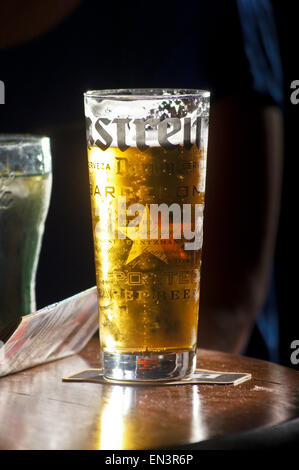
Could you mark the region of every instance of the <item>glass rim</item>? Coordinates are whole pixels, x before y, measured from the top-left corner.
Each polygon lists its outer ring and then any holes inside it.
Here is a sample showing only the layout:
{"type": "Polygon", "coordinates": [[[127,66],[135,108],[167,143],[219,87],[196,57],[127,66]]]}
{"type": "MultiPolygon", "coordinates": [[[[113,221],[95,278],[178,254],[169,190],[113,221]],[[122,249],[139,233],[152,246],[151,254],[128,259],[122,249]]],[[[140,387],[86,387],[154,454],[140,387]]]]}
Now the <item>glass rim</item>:
{"type": "Polygon", "coordinates": [[[89,98],[99,98],[128,101],[156,99],[193,99],[202,97],[206,98],[210,98],[210,90],[196,89],[168,88],[133,88],[131,89],[113,89],[93,90],[89,90],[84,93],[84,97],[89,98]]]}
{"type": "Polygon", "coordinates": [[[0,133],[0,145],[4,143],[8,145],[12,144],[33,143],[38,143],[47,138],[50,142],[50,137],[42,135],[30,134],[12,133],[14,134],[6,133],[0,133]]]}
{"type": "Polygon", "coordinates": [[[27,176],[44,175],[52,172],[51,140],[48,136],[29,134],[23,134],[17,133],[13,134],[7,133],[0,133],[0,178],[11,173],[18,173],[18,175],[27,176]]]}

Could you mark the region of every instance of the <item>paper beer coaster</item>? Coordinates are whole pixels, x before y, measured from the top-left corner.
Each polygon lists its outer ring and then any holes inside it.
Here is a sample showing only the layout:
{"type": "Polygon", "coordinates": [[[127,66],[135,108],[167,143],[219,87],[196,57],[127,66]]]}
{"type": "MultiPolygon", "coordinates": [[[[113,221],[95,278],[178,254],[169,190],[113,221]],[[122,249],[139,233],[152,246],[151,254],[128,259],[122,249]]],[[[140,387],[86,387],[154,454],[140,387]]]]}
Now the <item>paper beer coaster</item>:
{"type": "Polygon", "coordinates": [[[104,378],[102,369],[86,369],[72,374],[62,378],[63,381],[74,382],[86,382],[102,384],[130,385],[137,386],[160,385],[161,386],[192,384],[211,384],[228,385],[230,384],[235,386],[252,378],[251,373],[225,372],[213,371],[202,369],[196,369],[193,375],[187,379],[164,381],[147,381],[141,382],[112,380],[104,378]]]}

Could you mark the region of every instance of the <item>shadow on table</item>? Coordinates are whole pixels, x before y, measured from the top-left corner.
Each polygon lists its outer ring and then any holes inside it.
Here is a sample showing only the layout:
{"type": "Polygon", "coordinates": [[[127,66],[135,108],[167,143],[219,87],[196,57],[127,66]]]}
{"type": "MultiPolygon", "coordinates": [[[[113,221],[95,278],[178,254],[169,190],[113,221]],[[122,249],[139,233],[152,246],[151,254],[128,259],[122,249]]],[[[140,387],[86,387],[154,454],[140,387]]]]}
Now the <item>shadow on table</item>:
{"type": "Polygon", "coordinates": [[[299,439],[299,418],[295,418],[271,427],[264,427],[254,430],[239,433],[235,433],[196,443],[178,446],[172,449],[201,450],[259,450],[284,449],[298,447],[299,439]]]}

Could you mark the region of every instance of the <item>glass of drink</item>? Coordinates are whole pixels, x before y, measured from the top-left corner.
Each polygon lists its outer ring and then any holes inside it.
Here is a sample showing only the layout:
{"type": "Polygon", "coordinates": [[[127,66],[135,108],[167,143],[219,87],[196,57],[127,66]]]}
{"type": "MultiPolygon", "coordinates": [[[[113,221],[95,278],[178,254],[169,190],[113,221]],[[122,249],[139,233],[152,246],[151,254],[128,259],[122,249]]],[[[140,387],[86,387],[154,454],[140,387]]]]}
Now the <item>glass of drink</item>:
{"type": "Polygon", "coordinates": [[[52,180],[50,144],[49,138],[25,135],[0,135],[0,328],[4,327],[22,315],[30,313],[36,310],[35,290],[35,280],[45,221],[49,206],[52,180]]]}
{"type": "Polygon", "coordinates": [[[186,377],[193,373],[196,361],[196,353],[202,237],[209,113],[209,92],[198,90],[138,89],[134,90],[116,90],[90,91],[85,93],[85,110],[87,129],[88,158],[99,312],[100,340],[103,356],[104,376],[109,379],[128,381],[152,381],[171,380],[186,377]]]}

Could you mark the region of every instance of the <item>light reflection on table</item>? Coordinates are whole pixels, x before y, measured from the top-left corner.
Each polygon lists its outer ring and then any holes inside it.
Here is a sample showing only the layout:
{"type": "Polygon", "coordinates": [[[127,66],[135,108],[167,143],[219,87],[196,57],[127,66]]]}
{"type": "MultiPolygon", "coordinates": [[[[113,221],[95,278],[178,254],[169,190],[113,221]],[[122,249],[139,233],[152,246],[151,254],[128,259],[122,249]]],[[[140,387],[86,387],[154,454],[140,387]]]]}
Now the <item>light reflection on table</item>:
{"type": "Polygon", "coordinates": [[[106,389],[102,397],[103,403],[98,417],[97,434],[97,449],[113,450],[118,449],[143,449],[165,445],[171,445],[179,440],[185,442],[193,442],[204,439],[206,436],[204,424],[202,420],[200,396],[196,387],[190,386],[180,386],[162,387],[163,400],[161,404],[161,397],[156,401],[147,387],[118,386],[114,385],[106,389]],[[180,408],[178,404],[183,402],[189,405],[180,408]],[[163,410],[164,404],[168,408],[163,410]]]}

